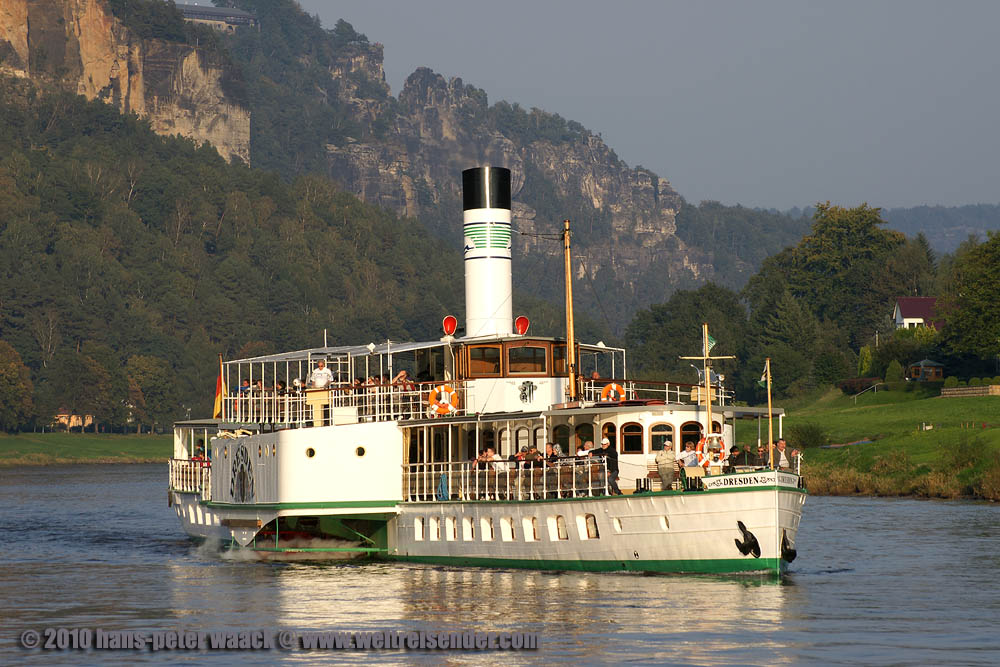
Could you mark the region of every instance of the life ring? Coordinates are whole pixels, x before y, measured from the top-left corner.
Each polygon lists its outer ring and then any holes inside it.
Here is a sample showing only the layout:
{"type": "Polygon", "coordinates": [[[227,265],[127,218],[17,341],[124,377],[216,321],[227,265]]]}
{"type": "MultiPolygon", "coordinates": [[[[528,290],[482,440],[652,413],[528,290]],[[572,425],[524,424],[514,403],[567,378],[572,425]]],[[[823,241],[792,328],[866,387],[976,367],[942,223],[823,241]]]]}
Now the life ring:
{"type": "Polygon", "coordinates": [[[436,387],[428,394],[428,410],[431,414],[442,415],[452,414],[458,411],[458,394],[450,385],[444,384],[436,387]]]}
{"type": "Polygon", "coordinates": [[[605,385],[601,393],[601,401],[610,401],[615,402],[623,400],[625,397],[625,390],[620,384],[614,383],[610,383],[605,385]]]}

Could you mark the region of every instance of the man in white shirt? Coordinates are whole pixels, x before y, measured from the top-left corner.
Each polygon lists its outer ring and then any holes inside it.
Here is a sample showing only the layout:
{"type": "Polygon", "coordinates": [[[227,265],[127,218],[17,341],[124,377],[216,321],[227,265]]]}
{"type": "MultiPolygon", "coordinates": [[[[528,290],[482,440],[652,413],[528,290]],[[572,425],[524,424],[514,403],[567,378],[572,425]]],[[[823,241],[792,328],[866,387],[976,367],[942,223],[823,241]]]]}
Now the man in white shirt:
{"type": "Polygon", "coordinates": [[[593,442],[588,440],[580,445],[580,448],[577,450],[576,455],[578,457],[587,457],[593,448],[593,442]]]}
{"type": "Polygon", "coordinates": [[[320,359],[317,363],[317,367],[312,372],[309,379],[310,385],[314,388],[325,388],[331,384],[333,380],[333,376],[331,370],[326,367],[325,360],[320,359]]]}

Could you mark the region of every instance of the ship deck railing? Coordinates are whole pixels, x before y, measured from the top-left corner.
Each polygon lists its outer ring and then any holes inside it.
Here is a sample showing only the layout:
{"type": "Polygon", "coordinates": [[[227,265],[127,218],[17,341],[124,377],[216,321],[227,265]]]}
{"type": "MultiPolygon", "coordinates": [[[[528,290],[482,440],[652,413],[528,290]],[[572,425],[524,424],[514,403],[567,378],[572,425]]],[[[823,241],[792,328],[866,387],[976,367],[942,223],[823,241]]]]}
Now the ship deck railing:
{"type": "Polygon", "coordinates": [[[474,462],[452,462],[407,464],[403,466],[403,498],[410,502],[490,500],[503,501],[517,501],[602,496],[610,493],[606,461],[566,457],[554,462],[535,461],[533,468],[528,462],[496,461],[487,463],[485,469],[474,462]]]}
{"type": "Polygon", "coordinates": [[[202,500],[211,500],[211,465],[208,460],[198,459],[169,459],[169,490],[174,491],[199,494],[202,500]]]}
{"type": "MultiPolygon", "coordinates": [[[[624,401],[655,401],[667,404],[676,403],[698,403],[703,391],[702,386],[683,383],[600,378],[583,380],[582,395],[584,401],[595,402],[607,402],[615,393],[603,394],[607,385],[618,385],[624,391],[624,401]]],[[[725,405],[733,399],[733,391],[713,385],[711,394],[713,404],[725,405]]]]}
{"type": "Polygon", "coordinates": [[[300,427],[362,422],[415,420],[432,417],[465,416],[468,392],[463,381],[437,382],[406,382],[399,383],[369,384],[354,385],[343,383],[320,389],[293,389],[282,392],[267,389],[224,397],[223,405],[223,419],[230,422],[287,425],[300,427]],[[452,401],[431,405],[430,399],[442,385],[449,387],[455,392],[452,401]]]}

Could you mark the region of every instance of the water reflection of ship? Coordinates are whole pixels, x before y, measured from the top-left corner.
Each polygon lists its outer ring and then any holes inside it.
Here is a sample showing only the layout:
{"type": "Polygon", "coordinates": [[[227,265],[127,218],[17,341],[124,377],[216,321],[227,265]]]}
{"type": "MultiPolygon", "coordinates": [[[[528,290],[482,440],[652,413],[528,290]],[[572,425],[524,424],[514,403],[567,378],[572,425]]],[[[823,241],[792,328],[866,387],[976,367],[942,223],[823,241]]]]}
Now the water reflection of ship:
{"type": "Polygon", "coordinates": [[[768,577],[647,577],[628,574],[558,573],[518,570],[493,570],[370,563],[362,565],[310,563],[271,564],[233,563],[211,567],[211,577],[205,577],[205,567],[170,566],[174,608],[236,624],[246,615],[288,628],[347,631],[398,631],[446,629],[450,631],[537,632],[547,655],[589,663],[622,661],[622,650],[630,650],[646,662],[702,664],[725,662],[727,651],[746,658],[748,633],[753,636],[753,650],[761,652],[758,662],[783,662],[777,655],[788,640],[776,632],[801,591],[768,577]],[[608,642],[593,639],[595,634],[608,634],[608,642]]]}

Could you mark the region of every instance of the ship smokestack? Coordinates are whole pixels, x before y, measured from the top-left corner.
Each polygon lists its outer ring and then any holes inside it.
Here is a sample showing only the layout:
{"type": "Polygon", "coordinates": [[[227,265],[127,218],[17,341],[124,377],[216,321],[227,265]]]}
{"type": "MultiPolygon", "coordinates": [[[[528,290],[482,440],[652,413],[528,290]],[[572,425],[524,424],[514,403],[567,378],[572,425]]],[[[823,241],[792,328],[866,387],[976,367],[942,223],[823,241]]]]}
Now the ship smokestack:
{"type": "Polygon", "coordinates": [[[496,167],[479,167],[463,171],[463,204],[466,328],[466,336],[507,335],[512,334],[511,229],[511,174],[509,169],[496,167]]]}

